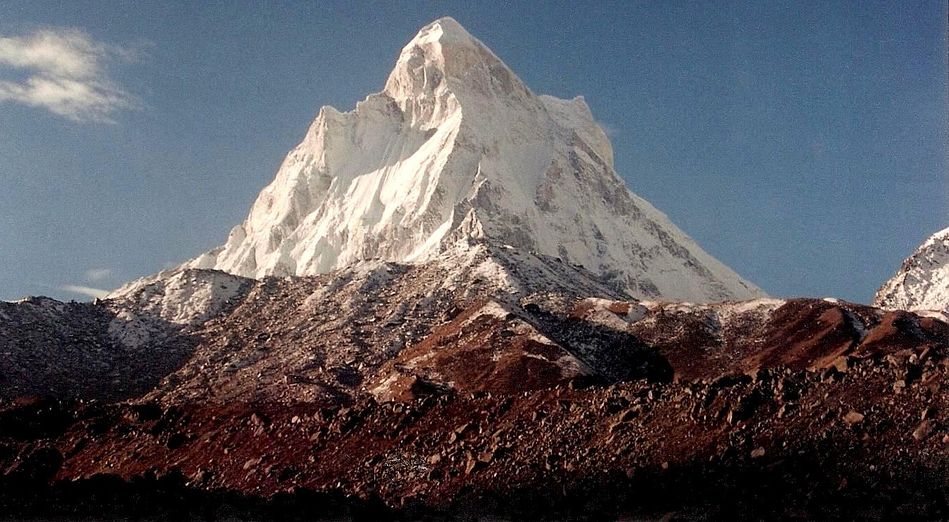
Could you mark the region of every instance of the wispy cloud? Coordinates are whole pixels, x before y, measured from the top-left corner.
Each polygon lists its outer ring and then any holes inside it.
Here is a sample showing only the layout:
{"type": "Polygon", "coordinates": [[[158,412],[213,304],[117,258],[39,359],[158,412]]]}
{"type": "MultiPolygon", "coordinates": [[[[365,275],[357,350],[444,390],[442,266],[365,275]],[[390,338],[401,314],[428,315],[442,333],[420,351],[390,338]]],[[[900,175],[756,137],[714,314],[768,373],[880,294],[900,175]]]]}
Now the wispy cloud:
{"type": "Polygon", "coordinates": [[[110,62],[133,60],[137,53],[132,50],[96,41],[81,30],[62,28],[48,28],[36,31],[26,36],[0,37],[0,73],[20,70],[22,79],[15,81],[0,78],[0,102],[13,102],[46,109],[55,114],[77,121],[114,122],[112,115],[118,110],[136,108],[136,100],[110,77],[107,66],[110,62]]]}
{"type": "Polygon", "coordinates": [[[601,121],[598,121],[597,123],[607,136],[611,138],[618,136],[621,132],[620,128],[612,124],[601,121]]]}
{"type": "Polygon", "coordinates": [[[97,282],[102,281],[109,278],[112,274],[112,270],[108,268],[93,268],[88,270],[84,274],[84,276],[87,281],[93,282],[97,282]]]}
{"type": "Polygon", "coordinates": [[[110,294],[108,290],[99,289],[86,286],[74,285],[63,285],[58,288],[63,291],[79,294],[95,298],[103,298],[110,294]]]}

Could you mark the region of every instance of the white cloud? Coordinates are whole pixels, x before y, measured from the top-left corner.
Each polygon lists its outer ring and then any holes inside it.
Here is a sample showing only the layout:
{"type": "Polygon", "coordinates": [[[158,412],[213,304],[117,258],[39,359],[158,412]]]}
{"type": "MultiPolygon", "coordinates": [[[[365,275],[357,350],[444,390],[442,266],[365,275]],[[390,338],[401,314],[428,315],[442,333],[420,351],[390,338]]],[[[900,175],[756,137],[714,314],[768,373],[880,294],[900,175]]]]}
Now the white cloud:
{"type": "Polygon", "coordinates": [[[73,285],[64,285],[59,287],[59,290],[83,295],[95,298],[103,298],[110,294],[108,290],[99,289],[85,286],[73,285]]]}
{"type": "Polygon", "coordinates": [[[87,281],[96,282],[104,280],[108,278],[112,275],[112,270],[108,268],[94,268],[87,270],[84,274],[84,276],[87,281]]]}
{"type": "Polygon", "coordinates": [[[618,136],[621,132],[619,127],[602,121],[598,121],[597,123],[607,136],[607,137],[612,138],[618,136]]]}
{"type": "Polygon", "coordinates": [[[75,121],[113,122],[112,115],[118,110],[136,108],[135,99],[109,77],[106,65],[115,60],[129,61],[136,55],[132,50],[97,42],[81,30],[57,28],[40,30],[21,37],[0,37],[0,73],[16,69],[25,71],[25,78],[15,81],[0,79],[0,102],[13,102],[46,109],[53,113],[75,121]]]}

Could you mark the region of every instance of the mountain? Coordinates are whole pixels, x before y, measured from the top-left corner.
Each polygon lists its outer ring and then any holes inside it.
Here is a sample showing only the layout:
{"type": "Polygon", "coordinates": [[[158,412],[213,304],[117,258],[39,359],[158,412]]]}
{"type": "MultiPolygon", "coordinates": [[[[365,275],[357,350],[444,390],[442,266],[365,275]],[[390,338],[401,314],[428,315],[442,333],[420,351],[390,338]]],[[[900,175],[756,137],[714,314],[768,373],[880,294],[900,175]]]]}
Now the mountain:
{"type": "Polygon", "coordinates": [[[910,310],[935,310],[949,313],[949,227],[932,235],[909,257],[903,262],[898,272],[879,289],[875,296],[874,304],[882,308],[910,310]]]}
{"type": "Polygon", "coordinates": [[[274,181],[260,193],[246,220],[232,230],[225,244],[188,263],[187,267],[216,269],[246,277],[322,274],[372,258],[403,263],[427,262],[459,244],[490,243],[538,253],[586,268],[613,288],[634,297],[706,302],[761,297],[762,292],[709,255],[648,202],[630,192],[614,170],[612,146],[581,97],[569,100],[534,94],[498,57],[451,18],[442,18],[423,28],[403,49],[383,91],[369,96],[348,113],[324,106],[301,143],[287,156],[274,181]]]}
{"type": "Polygon", "coordinates": [[[650,205],[630,193],[612,170],[608,143],[582,102],[533,96],[499,60],[449,18],[428,25],[404,51],[383,93],[371,96],[348,115],[327,108],[224,247],[181,267],[130,283],[103,300],[68,304],[44,297],[0,303],[0,512],[13,519],[213,519],[260,520],[621,519],[947,519],[949,515],[949,393],[949,325],[946,315],[876,308],[832,299],[754,299],[705,303],[669,301],[671,295],[699,301],[760,293],[705,254],[650,205]]]}

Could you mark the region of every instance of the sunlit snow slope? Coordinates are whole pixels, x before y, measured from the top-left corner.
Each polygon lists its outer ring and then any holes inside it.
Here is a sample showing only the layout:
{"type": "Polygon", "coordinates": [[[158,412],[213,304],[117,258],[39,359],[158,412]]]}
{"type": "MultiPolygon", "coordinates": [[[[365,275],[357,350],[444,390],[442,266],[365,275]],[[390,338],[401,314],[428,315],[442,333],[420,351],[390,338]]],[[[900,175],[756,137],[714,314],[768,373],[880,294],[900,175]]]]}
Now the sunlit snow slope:
{"type": "Polygon", "coordinates": [[[874,304],[882,308],[913,310],[936,310],[949,312],[949,227],[938,232],[926,240],[910,257],[905,260],[896,275],[884,284],[877,292],[874,304]]]}
{"type": "Polygon", "coordinates": [[[188,263],[189,267],[218,269],[243,276],[319,274],[372,258],[403,262],[426,262],[457,243],[490,242],[549,255],[582,266],[635,297],[709,301],[759,297],[763,293],[712,257],[649,203],[629,191],[614,170],[611,144],[581,97],[565,100],[533,94],[501,60],[451,18],[442,18],[423,28],[403,50],[381,93],[370,95],[349,113],[324,106],[302,142],[287,156],[274,181],[261,192],[245,222],[232,230],[226,244],[188,263]]]}

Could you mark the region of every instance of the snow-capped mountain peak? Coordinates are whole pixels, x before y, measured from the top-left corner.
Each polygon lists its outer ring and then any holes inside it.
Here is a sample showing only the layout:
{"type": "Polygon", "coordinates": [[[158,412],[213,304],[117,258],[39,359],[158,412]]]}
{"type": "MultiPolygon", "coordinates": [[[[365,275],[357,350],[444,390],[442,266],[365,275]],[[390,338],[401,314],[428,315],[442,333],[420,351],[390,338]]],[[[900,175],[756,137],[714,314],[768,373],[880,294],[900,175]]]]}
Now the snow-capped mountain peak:
{"type": "Polygon", "coordinates": [[[382,91],[369,96],[348,113],[324,106],[300,145],[288,154],[274,181],[262,191],[245,222],[233,229],[225,245],[189,262],[189,267],[218,269],[244,276],[319,274],[373,258],[414,263],[430,261],[457,244],[491,243],[535,252],[585,267],[614,287],[636,297],[708,301],[757,297],[762,293],[709,255],[650,204],[630,192],[614,170],[612,146],[582,97],[566,100],[534,95],[498,57],[451,18],[442,18],[424,27],[403,49],[382,91]]]}
{"type": "Polygon", "coordinates": [[[399,102],[439,96],[451,93],[457,97],[497,95],[530,99],[531,93],[516,75],[493,53],[452,18],[446,16],[421,29],[417,36],[404,47],[387,81],[383,92],[399,102]]]}
{"type": "Polygon", "coordinates": [[[904,261],[898,272],[879,289],[875,297],[875,305],[883,308],[913,310],[935,310],[949,312],[949,227],[932,235],[909,257],[904,261]]]}

